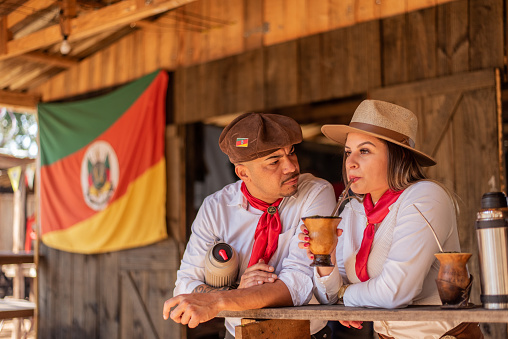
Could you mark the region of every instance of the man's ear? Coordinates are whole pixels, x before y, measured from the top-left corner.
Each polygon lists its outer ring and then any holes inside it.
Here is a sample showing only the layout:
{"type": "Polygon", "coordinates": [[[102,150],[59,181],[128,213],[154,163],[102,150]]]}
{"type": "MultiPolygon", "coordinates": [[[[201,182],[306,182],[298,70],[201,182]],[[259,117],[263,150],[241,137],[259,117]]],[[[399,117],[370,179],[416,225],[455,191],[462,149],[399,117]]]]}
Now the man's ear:
{"type": "Polygon", "coordinates": [[[245,165],[241,164],[237,164],[235,167],[235,172],[238,177],[244,182],[249,181],[250,178],[248,169],[245,165]]]}

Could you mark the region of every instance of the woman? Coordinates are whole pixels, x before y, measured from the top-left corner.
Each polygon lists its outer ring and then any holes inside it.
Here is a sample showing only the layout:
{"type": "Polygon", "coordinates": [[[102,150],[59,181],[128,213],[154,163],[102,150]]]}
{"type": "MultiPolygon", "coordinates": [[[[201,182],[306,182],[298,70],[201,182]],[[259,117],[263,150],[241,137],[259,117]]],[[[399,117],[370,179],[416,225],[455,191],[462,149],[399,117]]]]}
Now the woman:
{"type": "MultiPolygon", "coordinates": [[[[366,99],[357,108],[349,125],[324,125],[321,130],[328,138],[345,146],[343,172],[345,182],[352,182],[351,189],[358,199],[352,199],[343,209],[336,252],[331,254],[335,267],[315,267],[316,298],[323,304],[342,303],[346,306],[363,307],[398,308],[410,305],[441,305],[435,281],[439,268],[438,262],[434,256],[439,250],[437,242],[418,210],[420,210],[434,228],[444,251],[460,251],[456,222],[456,211],[453,199],[441,185],[426,179],[421,167],[432,166],[437,163],[429,156],[415,149],[417,118],[411,111],[390,103],[366,99]]],[[[446,334],[455,335],[459,338],[483,338],[477,323],[441,322],[395,322],[375,321],[374,328],[381,338],[439,338],[446,334]]],[[[308,231],[302,226],[300,249],[305,247],[311,260],[314,256],[308,249],[308,231]]],[[[361,328],[361,322],[341,321],[342,325],[361,328]]]]}

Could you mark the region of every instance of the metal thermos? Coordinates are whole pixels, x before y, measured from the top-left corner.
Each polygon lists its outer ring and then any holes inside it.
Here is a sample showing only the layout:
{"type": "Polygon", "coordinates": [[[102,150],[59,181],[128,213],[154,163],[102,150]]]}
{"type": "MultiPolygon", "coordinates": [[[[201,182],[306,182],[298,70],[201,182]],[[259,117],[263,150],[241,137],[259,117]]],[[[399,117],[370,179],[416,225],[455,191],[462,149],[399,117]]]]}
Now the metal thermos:
{"type": "Polygon", "coordinates": [[[508,309],[508,212],[506,196],[503,192],[490,192],[483,194],[481,202],[481,210],[477,213],[476,230],[478,240],[479,256],[481,276],[481,301],[484,307],[488,309],[508,309]]]}

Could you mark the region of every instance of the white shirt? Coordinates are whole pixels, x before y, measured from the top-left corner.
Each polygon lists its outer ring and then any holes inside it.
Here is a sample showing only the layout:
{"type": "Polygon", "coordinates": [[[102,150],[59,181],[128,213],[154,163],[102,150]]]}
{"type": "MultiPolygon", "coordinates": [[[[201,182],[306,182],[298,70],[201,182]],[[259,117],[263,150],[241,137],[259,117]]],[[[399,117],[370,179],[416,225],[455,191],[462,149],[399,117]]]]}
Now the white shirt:
{"type": "MultiPolygon", "coordinates": [[[[344,306],[391,308],[399,308],[411,305],[441,305],[435,281],[440,266],[434,255],[440,251],[433,234],[421,216],[412,204],[416,205],[435,230],[444,251],[460,251],[454,206],[446,191],[435,183],[428,181],[421,181],[407,188],[390,208],[390,211],[377,228],[366,268],[371,279],[361,283],[355,272],[356,254],[360,248],[367,221],[363,204],[355,200],[347,204],[342,214],[343,219],[338,227],[344,230],[338,242],[336,254],[337,266],[329,276],[320,277],[316,269],[314,276],[316,287],[316,297],[323,304],[337,303],[337,291],[343,283],[351,283],[343,296],[344,306]]],[[[374,323],[375,331],[397,339],[438,338],[461,322],[393,322],[379,321],[374,323]]]]}
{"type": "MultiPolygon", "coordinates": [[[[180,269],[177,273],[177,278],[174,296],[191,292],[204,282],[204,258],[207,250],[213,245],[214,241],[224,241],[233,247],[238,253],[240,266],[239,270],[238,281],[246,269],[250,258],[254,241],[254,235],[259,219],[263,212],[250,206],[240,190],[242,181],[238,181],[225,187],[221,190],[207,197],[200,208],[192,226],[192,232],[183,257],[180,269]]],[[[332,186],[323,179],[314,178],[311,174],[302,174],[299,179],[298,192],[290,197],[284,198],[279,207],[279,211],[282,227],[278,242],[278,247],[269,262],[274,268],[274,272],[278,277],[289,289],[294,305],[298,306],[308,303],[312,296],[313,287],[311,261],[306,255],[306,251],[298,248],[298,236],[300,232],[301,218],[314,215],[331,215],[336,202],[332,186]]],[[[235,334],[234,326],[240,325],[240,318],[226,318],[226,328],[230,333],[235,334]]],[[[311,333],[315,333],[325,326],[326,321],[311,321],[311,333]]]]}

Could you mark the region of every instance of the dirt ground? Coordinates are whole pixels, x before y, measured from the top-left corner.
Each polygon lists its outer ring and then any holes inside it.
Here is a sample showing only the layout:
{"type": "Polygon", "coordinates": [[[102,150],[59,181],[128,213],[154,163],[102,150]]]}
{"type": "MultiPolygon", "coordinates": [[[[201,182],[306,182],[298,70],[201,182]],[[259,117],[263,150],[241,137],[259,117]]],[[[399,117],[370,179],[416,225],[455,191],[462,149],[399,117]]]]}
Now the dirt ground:
{"type": "MultiPolygon", "coordinates": [[[[2,324],[2,320],[0,320],[0,339],[12,339],[13,321],[12,319],[5,319],[2,324]]],[[[24,327],[27,332],[28,330],[28,333],[22,333],[21,337],[19,338],[28,339],[35,339],[35,335],[34,328],[30,329],[31,325],[31,320],[29,319],[24,319],[24,327]]]]}

